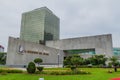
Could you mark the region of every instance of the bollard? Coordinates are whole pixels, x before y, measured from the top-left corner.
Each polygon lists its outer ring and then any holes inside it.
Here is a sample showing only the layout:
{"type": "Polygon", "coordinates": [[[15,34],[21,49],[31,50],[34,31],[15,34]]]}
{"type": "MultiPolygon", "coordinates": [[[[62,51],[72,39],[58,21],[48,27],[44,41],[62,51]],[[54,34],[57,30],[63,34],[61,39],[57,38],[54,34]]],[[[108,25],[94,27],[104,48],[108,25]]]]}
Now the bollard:
{"type": "Polygon", "coordinates": [[[44,80],[44,78],[39,78],[39,80],[44,80]]]}

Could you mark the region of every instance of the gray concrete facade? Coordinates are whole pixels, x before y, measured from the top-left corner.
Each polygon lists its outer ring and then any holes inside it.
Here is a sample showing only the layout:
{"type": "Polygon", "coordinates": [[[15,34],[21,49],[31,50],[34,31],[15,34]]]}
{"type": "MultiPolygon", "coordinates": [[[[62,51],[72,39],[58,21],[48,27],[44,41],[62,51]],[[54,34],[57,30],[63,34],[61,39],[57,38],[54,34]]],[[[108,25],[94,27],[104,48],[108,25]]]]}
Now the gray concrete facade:
{"type": "MultiPolygon", "coordinates": [[[[91,36],[85,37],[73,38],[60,40],[48,41],[46,42],[46,46],[62,50],[67,50],[82,49],[95,49],[95,53],[99,55],[99,54],[103,54],[109,57],[112,56],[113,56],[113,50],[112,39],[112,35],[110,34],[104,34],[106,35],[101,35],[91,36]]],[[[83,55],[85,58],[87,55],[86,56],[83,55]]]]}
{"type": "MultiPolygon", "coordinates": [[[[69,54],[65,54],[64,50],[68,50],[85,49],[95,49],[95,52],[97,55],[102,54],[107,56],[108,57],[114,56],[113,55],[112,39],[112,35],[111,34],[108,34],[104,35],[90,36],[86,37],[74,38],[60,40],[52,41],[48,41],[46,42],[46,46],[36,43],[26,41],[15,38],[9,37],[9,41],[7,55],[6,65],[13,66],[20,66],[18,67],[26,65],[30,62],[34,60],[34,59],[39,57],[40,58],[43,60],[43,65],[63,65],[63,61],[64,57],[69,56],[69,54]],[[58,55],[59,54],[61,55],[58,55]]],[[[89,54],[81,54],[81,57],[86,58],[92,56],[89,54]]]]}
{"type": "Polygon", "coordinates": [[[13,66],[22,66],[26,65],[30,62],[34,60],[36,58],[41,58],[43,61],[42,65],[43,64],[44,65],[59,65],[57,64],[62,65],[63,63],[63,51],[56,49],[52,48],[42,45],[35,43],[22,40],[15,38],[9,37],[8,47],[7,56],[6,65],[13,66]],[[58,54],[59,52],[59,56],[58,54]]]}

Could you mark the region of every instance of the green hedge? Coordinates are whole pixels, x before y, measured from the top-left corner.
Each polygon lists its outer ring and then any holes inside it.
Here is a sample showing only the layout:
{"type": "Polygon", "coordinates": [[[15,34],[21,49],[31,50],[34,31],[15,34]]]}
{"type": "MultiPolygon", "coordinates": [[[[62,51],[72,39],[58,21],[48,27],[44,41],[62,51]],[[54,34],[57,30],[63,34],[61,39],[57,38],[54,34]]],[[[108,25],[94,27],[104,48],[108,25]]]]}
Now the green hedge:
{"type": "Polygon", "coordinates": [[[0,69],[0,73],[23,73],[23,71],[22,70],[10,69],[0,69]]]}
{"type": "MultiPolygon", "coordinates": [[[[98,65],[79,65],[78,68],[106,68],[104,66],[98,65]]],[[[69,65],[67,65],[63,67],[67,68],[71,68],[71,66],[69,65]]]]}
{"type": "Polygon", "coordinates": [[[88,74],[92,74],[90,72],[82,71],[53,71],[48,74],[53,75],[75,75],[88,74]]]}
{"type": "Polygon", "coordinates": [[[36,72],[35,74],[39,74],[52,75],[83,75],[92,74],[89,72],[81,70],[71,71],[72,70],[65,71],[61,71],[57,70],[59,71],[45,71],[41,72],[37,71],[36,72]]]}

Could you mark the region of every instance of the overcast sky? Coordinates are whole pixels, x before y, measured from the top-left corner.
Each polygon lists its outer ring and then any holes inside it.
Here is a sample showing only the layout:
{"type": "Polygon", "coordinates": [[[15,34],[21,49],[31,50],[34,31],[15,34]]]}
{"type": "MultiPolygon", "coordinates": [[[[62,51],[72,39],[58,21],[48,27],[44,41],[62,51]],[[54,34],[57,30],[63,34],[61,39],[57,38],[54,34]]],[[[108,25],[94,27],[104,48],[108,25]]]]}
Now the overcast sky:
{"type": "Polygon", "coordinates": [[[11,36],[15,37],[19,37],[20,33],[21,19],[21,14],[24,12],[28,11],[45,6],[49,8],[52,12],[60,18],[60,37],[61,39],[66,38],[78,37],[87,36],[91,36],[105,34],[112,34],[113,40],[113,46],[116,47],[120,47],[120,0],[0,0],[0,45],[2,45],[5,47],[5,51],[7,49],[8,41],[8,37],[11,36]]]}

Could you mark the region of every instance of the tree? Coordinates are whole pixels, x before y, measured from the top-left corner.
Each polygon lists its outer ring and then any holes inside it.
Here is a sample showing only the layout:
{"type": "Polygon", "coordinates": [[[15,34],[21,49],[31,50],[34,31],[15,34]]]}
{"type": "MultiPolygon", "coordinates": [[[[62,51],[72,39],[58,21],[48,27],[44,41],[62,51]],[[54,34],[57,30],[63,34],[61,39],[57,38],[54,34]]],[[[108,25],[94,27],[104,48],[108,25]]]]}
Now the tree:
{"type": "Polygon", "coordinates": [[[113,65],[115,73],[116,71],[117,73],[117,65],[119,65],[119,62],[117,61],[118,59],[114,56],[113,55],[110,59],[112,65],[113,65]]]}
{"type": "Polygon", "coordinates": [[[0,52],[0,64],[4,65],[6,62],[6,54],[8,53],[0,52]]]}
{"type": "Polygon", "coordinates": [[[71,70],[76,71],[76,67],[77,68],[79,64],[80,66],[83,62],[83,58],[79,57],[81,56],[76,54],[75,55],[69,56],[64,60],[64,65],[66,65],[71,66],[71,70]]]}
{"type": "Polygon", "coordinates": [[[96,56],[99,66],[101,64],[105,65],[106,60],[107,62],[107,57],[106,59],[105,55],[97,55],[97,58],[96,56]]]}
{"type": "Polygon", "coordinates": [[[106,59],[105,55],[95,55],[91,57],[86,60],[88,64],[89,63],[95,65],[102,65],[100,64],[105,65],[106,60],[107,62],[107,57],[106,59]]]}
{"type": "Polygon", "coordinates": [[[37,58],[35,60],[34,58],[34,62],[37,64],[38,64],[39,67],[39,64],[43,62],[41,58],[37,58]]]}
{"type": "Polygon", "coordinates": [[[110,59],[111,62],[113,66],[114,66],[117,61],[117,58],[114,56],[113,55],[110,59]]]}
{"type": "Polygon", "coordinates": [[[72,56],[67,56],[69,57],[66,57],[64,61],[63,60],[64,65],[72,65],[71,60],[72,56]]]}
{"type": "Polygon", "coordinates": [[[35,59],[34,60],[34,61],[37,65],[38,63],[37,69],[41,72],[43,69],[43,67],[40,67],[39,64],[43,62],[41,58],[37,58],[35,59]]]}
{"type": "Polygon", "coordinates": [[[83,62],[83,58],[82,58],[78,55],[73,55],[71,59],[71,62],[73,66],[78,67],[78,65],[82,64],[83,62]]]}

